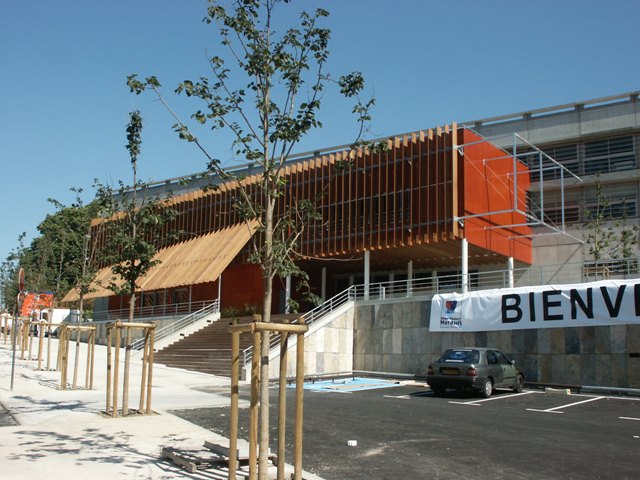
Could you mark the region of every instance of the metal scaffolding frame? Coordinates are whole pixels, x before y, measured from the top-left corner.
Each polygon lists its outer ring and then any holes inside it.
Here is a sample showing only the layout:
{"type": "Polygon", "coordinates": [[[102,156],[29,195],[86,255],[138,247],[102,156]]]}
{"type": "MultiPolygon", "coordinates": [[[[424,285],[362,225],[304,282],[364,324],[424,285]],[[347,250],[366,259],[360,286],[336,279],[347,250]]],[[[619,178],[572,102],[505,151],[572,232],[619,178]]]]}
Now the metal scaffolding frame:
{"type": "MultiPolygon", "coordinates": [[[[463,223],[467,219],[472,218],[485,217],[498,214],[515,213],[522,215],[527,221],[522,223],[489,227],[483,227],[487,230],[527,226],[532,227],[544,227],[550,231],[542,233],[533,233],[529,235],[515,235],[509,238],[523,238],[550,235],[564,235],[582,244],[584,241],[568,233],[565,227],[565,182],[567,178],[573,178],[579,182],[583,182],[581,178],[540,149],[516,133],[484,137],[466,126],[482,139],[456,146],[459,153],[464,158],[464,147],[490,142],[494,140],[508,138],[512,138],[512,149],[511,153],[499,147],[506,155],[482,160],[486,166],[488,162],[508,158],[513,159],[513,203],[512,208],[463,216],[454,216],[454,221],[463,223]],[[559,225],[552,224],[545,220],[544,199],[544,174],[550,171],[559,171],[560,208],[561,216],[559,225]],[[532,172],[537,172],[539,178],[536,183],[539,194],[539,215],[528,206],[523,210],[518,204],[518,175],[526,174],[530,176],[532,172]],[[517,168],[518,162],[527,167],[527,171],[519,173],[517,168]],[[531,164],[533,159],[533,169],[531,164]]],[[[529,184],[534,186],[534,181],[529,184]]]]}

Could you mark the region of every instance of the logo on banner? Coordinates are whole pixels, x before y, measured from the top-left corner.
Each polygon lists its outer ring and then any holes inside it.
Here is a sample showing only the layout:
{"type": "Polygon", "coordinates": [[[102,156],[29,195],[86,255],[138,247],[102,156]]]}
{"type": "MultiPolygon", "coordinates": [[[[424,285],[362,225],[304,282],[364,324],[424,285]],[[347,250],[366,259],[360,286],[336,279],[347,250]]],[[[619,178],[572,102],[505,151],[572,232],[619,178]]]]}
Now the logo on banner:
{"type": "Polygon", "coordinates": [[[458,329],[462,328],[463,324],[461,316],[461,301],[455,300],[445,300],[442,309],[442,313],[440,319],[440,328],[447,329],[458,329]]]}

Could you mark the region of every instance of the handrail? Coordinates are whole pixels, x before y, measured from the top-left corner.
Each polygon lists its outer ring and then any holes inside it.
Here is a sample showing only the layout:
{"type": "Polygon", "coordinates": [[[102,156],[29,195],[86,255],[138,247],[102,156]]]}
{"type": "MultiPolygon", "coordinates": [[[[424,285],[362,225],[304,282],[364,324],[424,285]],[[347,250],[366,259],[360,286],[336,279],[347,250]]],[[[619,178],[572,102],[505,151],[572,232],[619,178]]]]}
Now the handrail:
{"type": "MultiPolygon", "coordinates": [[[[189,314],[176,321],[164,326],[161,328],[156,330],[154,336],[154,341],[158,341],[195,323],[205,317],[219,312],[219,299],[216,299],[213,303],[209,304],[197,311],[189,314]]],[[[144,343],[144,338],[140,338],[132,343],[132,350],[142,350],[144,343]]]]}
{"type": "MultiPolygon", "coordinates": [[[[293,320],[293,323],[299,323],[301,318],[303,323],[309,326],[321,319],[327,314],[350,301],[355,301],[355,286],[351,286],[328,300],[317,306],[310,311],[293,320]]],[[[245,366],[251,363],[252,355],[252,346],[251,346],[243,350],[243,361],[245,366]]],[[[270,350],[278,346],[280,341],[280,335],[273,335],[270,342],[270,350]]]]}
{"type": "MultiPolygon", "coordinates": [[[[185,314],[202,309],[216,300],[203,300],[171,304],[165,304],[146,306],[138,306],[135,308],[134,315],[136,318],[143,317],[150,317],[173,316],[185,314]]],[[[109,322],[118,319],[127,319],[129,314],[129,308],[110,310],[102,312],[95,312],[94,316],[94,320],[98,322],[109,322]]]]}
{"type": "MultiPolygon", "coordinates": [[[[469,290],[483,290],[516,286],[579,283],[613,278],[630,278],[640,276],[640,256],[621,260],[615,259],[553,265],[531,266],[517,269],[480,272],[471,272],[467,274],[467,283],[469,290]]],[[[308,327],[317,322],[330,313],[348,302],[383,300],[387,299],[417,296],[428,298],[440,293],[449,293],[461,290],[463,275],[459,274],[444,275],[368,284],[368,292],[365,284],[351,286],[293,321],[292,323],[299,323],[300,318],[308,327]]],[[[252,346],[243,350],[244,367],[251,363],[252,355],[252,346]]],[[[270,342],[270,350],[277,347],[280,342],[280,335],[273,335],[270,342]]]]}

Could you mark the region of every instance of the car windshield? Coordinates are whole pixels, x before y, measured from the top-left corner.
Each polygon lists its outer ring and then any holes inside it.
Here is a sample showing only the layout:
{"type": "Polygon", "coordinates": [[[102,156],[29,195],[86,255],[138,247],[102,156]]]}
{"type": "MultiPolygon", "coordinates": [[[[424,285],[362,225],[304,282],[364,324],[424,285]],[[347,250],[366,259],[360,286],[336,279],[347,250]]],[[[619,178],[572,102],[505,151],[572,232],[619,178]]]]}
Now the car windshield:
{"type": "Polygon", "coordinates": [[[479,354],[478,350],[471,350],[454,349],[445,351],[441,358],[440,357],[439,362],[450,363],[477,363],[479,360],[479,354]]]}

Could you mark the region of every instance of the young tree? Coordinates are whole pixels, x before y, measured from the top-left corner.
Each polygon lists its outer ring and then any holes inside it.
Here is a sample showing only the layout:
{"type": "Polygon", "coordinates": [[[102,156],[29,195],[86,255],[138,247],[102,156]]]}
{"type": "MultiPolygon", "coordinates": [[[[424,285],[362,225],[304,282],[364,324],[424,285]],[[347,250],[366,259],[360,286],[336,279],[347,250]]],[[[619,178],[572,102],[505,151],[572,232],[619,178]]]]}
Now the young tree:
{"type": "Polygon", "coordinates": [[[81,196],[83,190],[79,188],[71,188],[70,190],[75,193],[75,199],[68,207],[57,200],[51,198],[47,200],[56,207],[57,211],[54,215],[48,216],[39,227],[42,237],[47,238],[52,246],[52,264],[49,268],[53,290],[56,294],[67,292],[74,288],[80,293],[79,311],[81,320],[85,317],[84,296],[88,293],[89,285],[87,278],[96,272],[91,266],[89,255],[90,227],[91,221],[98,213],[100,206],[98,201],[94,200],[86,205],[81,196]]]}
{"type": "Polygon", "coordinates": [[[638,264],[637,263],[637,252],[638,236],[640,232],[640,227],[634,224],[630,225],[628,221],[628,204],[626,199],[623,199],[622,206],[622,211],[621,218],[615,222],[615,225],[617,233],[615,241],[611,249],[611,259],[622,260],[625,265],[626,273],[637,273],[638,264]]]}
{"type": "MultiPolygon", "coordinates": [[[[173,220],[176,215],[175,210],[164,204],[168,199],[162,201],[157,198],[146,194],[145,186],[137,179],[137,163],[141,145],[142,119],[138,111],[130,112],[130,121],[126,129],[128,142],[126,146],[130,156],[133,175],[133,187],[129,189],[121,182],[117,196],[110,187],[98,184],[97,196],[102,213],[106,218],[102,225],[106,230],[107,245],[102,254],[103,260],[110,264],[113,276],[108,286],[116,295],[123,295],[129,297],[129,308],[128,321],[133,323],[139,281],[150,269],[159,263],[154,257],[159,248],[172,239],[172,235],[163,236],[162,227],[173,220]]],[[[123,390],[123,415],[128,415],[128,387],[131,345],[132,341],[131,329],[127,329],[123,390]]]]}
{"type": "MultiPolygon", "coordinates": [[[[202,106],[190,116],[196,124],[209,126],[213,131],[224,130],[232,133],[235,155],[260,168],[259,195],[251,197],[241,181],[237,182],[239,195],[235,207],[242,218],[258,222],[258,236],[253,238],[251,260],[261,266],[264,292],[261,321],[270,322],[273,280],[276,276],[303,275],[295,262],[297,242],[308,221],[314,214],[310,202],[299,202],[284,217],[276,218],[274,212],[277,200],[285,194],[286,182],[283,173],[286,160],[303,137],[314,129],[323,127],[318,115],[325,89],[330,85],[337,85],[342,96],[356,101],[353,111],[360,126],[351,152],[355,155],[364,146],[361,137],[370,118],[369,111],[374,103],[373,99],[362,103],[358,97],[364,86],[363,75],[355,71],[336,80],[325,71],[329,53],[330,30],[320,25],[329,12],[319,8],[313,13],[301,12],[298,25],[278,33],[274,27],[274,13],[278,3],[288,3],[287,0],[245,0],[233,2],[233,7],[228,9],[211,0],[204,22],[216,25],[222,50],[227,52],[228,60],[217,54],[209,59],[210,77],[203,76],[194,81],[186,80],[177,86],[176,93],[201,101],[202,106]]],[[[153,75],[141,81],[135,74],[128,78],[129,89],[137,94],[151,88],[175,119],[174,129],[181,139],[194,143],[206,157],[209,170],[217,175],[221,182],[238,178],[223,170],[220,160],[209,153],[195,133],[170,107],[161,93],[159,80],[153,75]]],[[[259,474],[261,479],[266,479],[269,438],[269,369],[268,354],[261,357],[260,415],[259,430],[259,474]]],[[[262,351],[269,351],[269,332],[264,332],[261,339],[262,351]]]]}
{"type": "Polygon", "coordinates": [[[586,209],[587,220],[582,228],[585,230],[584,238],[588,254],[594,259],[597,268],[599,261],[608,255],[611,244],[615,237],[615,234],[612,228],[606,226],[610,221],[610,201],[604,191],[599,174],[595,174],[595,181],[596,204],[594,209],[586,209]]]}

